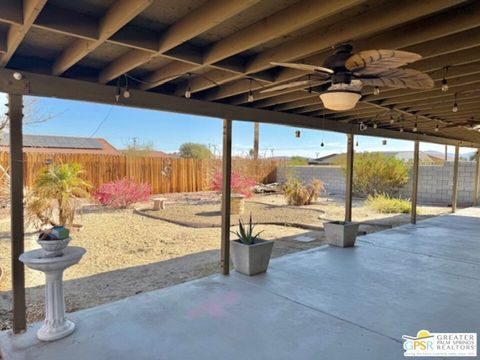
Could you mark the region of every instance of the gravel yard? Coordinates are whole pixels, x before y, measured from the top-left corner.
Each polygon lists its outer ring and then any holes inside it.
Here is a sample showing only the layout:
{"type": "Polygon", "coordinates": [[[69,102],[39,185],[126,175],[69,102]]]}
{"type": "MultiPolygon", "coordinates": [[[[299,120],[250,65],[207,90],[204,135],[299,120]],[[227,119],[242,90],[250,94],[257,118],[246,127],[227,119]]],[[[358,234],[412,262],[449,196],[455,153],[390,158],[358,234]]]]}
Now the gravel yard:
{"type": "MultiPolygon", "coordinates": [[[[72,234],[72,245],[86,247],[87,253],[80,264],[65,271],[65,290],[67,311],[73,311],[120,299],[132,295],[172,285],[214,273],[219,271],[220,230],[219,226],[219,197],[209,193],[188,195],[180,194],[166,195],[170,202],[160,215],[172,221],[186,221],[200,224],[202,228],[194,228],[135,214],[132,209],[116,211],[95,207],[78,217],[77,222],[84,225],[83,230],[72,234]]],[[[251,211],[256,222],[293,222],[320,227],[322,222],[328,219],[342,219],[343,209],[340,202],[320,198],[319,203],[305,207],[286,207],[282,197],[278,195],[256,196],[246,204],[246,217],[251,211]]],[[[324,241],[323,231],[276,225],[257,225],[258,231],[263,231],[262,238],[276,240],[273,255],[275,257],[321,245],[324,241]]],[[[0,222],[0,260],[4,273],[0,283],[0,329],[10,328],[11,291],[9,220],[4,217],[0,222]]],[[[369,233],[408,222],[409,215],[377,214],[364,207],[362,201],[357,201],[354,206],[354,221],[368,222],[360,229],[369,233]]],[[[26,269],[28,321],[34,321],[43,318],[43,274],[26,269]]],[[[429,207],[423,209],[423,217],[437,215],[448,210],[444,208],[429,207]]],[[[39,248],[35,241],[36,235],[30,233],[26,240],[26,250],[39,248]]],[[[238,219],[232,216],[232,227],[238,219]]],[[[138,206],[147,207],[146,203],[138,206]]]]}

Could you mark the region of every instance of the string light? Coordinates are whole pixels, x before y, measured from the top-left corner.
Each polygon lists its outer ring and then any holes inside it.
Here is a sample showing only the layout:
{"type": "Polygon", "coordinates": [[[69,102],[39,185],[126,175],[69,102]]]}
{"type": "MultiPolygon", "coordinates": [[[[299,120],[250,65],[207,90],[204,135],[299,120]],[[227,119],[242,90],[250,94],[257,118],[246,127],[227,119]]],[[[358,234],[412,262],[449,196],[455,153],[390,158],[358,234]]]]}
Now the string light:
{"type": "Polygon", "coordinates": [[[380,94],[380,90],[378,86],[377,85],[374,89],[373,93],[374,95],[378,95],[380,94]]]}
{"type": "Polygon", "coordinates": [[[413,129],[413,132],[417,132],[418,130],[418,117],[417,115],[415,121],[412,131],[413,129]]]}
{"type": "Polygon", "coordinates": [[[402,126],[399,130],[401,132],[405,131],[404,130],[402,126]]]}
{"type": "Polygon", "coordinates": [[[296,138],[300,138],[301,137],[301,133],[300,130],[296,130],[295,132],[295,136],[296,138]]]}
{"type": "Polygon", "coordinates": [[[393,107],[390,112],[390,124],[393,124],[395,120],[393,114],[393,107]]]}
{"type": "Polygon", "coordinates": [[[382,140],[382,145],[387,145],[387,140],[385,139],[382,140]]]}
{"type": "Polygon", "coordinates": [[[454,97],[455,101],[454,99],[454,104],[452,108],[452,112],[456,113],[458,110],[457,97],[457,93],[455,93],[454,97]]]}
{"type": "Polygon", "coordinates": [[[322,141],[320,145],[322,147],[324,147],[324,142],[322,141]]]}
{"type": "Polygon", "coordinates": [[[439,130],[439,124],[437,123],[435,127],[435,130],[433,131],[438,132],[439,130]]]}
{"type": "Polygon", "coordinates": [[[115,94],[115,98],[116,102],[118,102],[120,98],[121,94],[120,82],[120,78],[118,78],[117,81],[116,89],[115,94]]]}
{"type": "Polygon", "coordinates": [[[356,145],[357,148],[359,145],[359,143],[357,139],[355,146],[356,145]]]}
{"type": "Polygon", "coordinates": [[[188,77],[188,83],[185,93],[184,97],[188,99],[191,98],[191,75],[189,72],[188,77]]]}
{"type": "Polygon", "coordinates": [[[128,78],[129,77],[125,76],[125,88],[123,92],[123,97],[128,99],[129,97],[130,99],[130,93],[128,83],[128,78]]]}
{"type": "Polygon", "coordinates": [[[249,85],[248,102],[250,103],[254,101],[254,97],[252,91],[252,79],[249,79],[249,85]]]}
{"type": "Polygon", "coordinates": [[[449,66],[446,66],[445,69],[444,77],[443,77],[441,89],[443,92],[447,92],[449,88],[446,77],[448,73],[449,66]]]}
{"type": "Polygon", "coordinates": [[[378,126],[376,122],[373,124],[373,128],[376,129],[377,129],[378,126]]]}

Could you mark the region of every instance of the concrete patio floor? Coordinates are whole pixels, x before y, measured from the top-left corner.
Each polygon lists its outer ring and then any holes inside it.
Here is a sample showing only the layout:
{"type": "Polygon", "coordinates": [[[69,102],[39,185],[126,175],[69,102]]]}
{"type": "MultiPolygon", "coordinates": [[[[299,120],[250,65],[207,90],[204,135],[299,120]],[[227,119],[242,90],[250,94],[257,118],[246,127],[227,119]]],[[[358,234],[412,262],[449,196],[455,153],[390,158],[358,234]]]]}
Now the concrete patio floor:
{"type": "Polygon", "coordinates": [[[72,336],[52,343],[40,343],[34,336],[39,323],[31,325],[26,333],[18,336],[5,332],[0,335],[0,345],[5,359],[223,359],[369,359],[403,359],[402,335],[416,335],[418,330],[425,329],[435,332],[480,332],[480,208],[468,208],[455,214],[425,220],[414,226],[408,225],[364,236],[355,248],[343,249],[326,246],[273,260],[267,274],[249,278],[235,273],[228,277],[217,275],[69,314],[69,318],[77,324],[77,330],[72,336]]]}

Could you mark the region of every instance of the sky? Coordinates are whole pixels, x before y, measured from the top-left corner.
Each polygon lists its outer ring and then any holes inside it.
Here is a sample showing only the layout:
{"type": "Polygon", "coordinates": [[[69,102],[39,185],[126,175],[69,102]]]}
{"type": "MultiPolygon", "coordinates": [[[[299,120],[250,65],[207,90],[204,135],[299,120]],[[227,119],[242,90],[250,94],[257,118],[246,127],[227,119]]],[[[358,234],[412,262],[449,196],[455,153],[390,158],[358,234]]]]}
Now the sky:
{"type": "MultiPolygon", "coordinates": [[[[37,98],[35,104],[35,113],[41,115],[48,114],[53,117],[47,122],[25,126],[24,134],[60,135],[104,138],[117,148],[123,148],[132,142],[153,144],[155,149],[170,153],[176,152],[181,144],[187,142],[204,143],[219,155],[221,151],[222,135],[222,120],[214,118],[115,106],[49,98],[37,98]]],[[[278,125],[260,124],[260,156],[300,156],[313,158],[346,151],[346,135],[332,132],[302,129],[278,125]],[[301,130],[300,139],[295,136],[295,130],[301,130]],[[319,146],[323,141],[324,147],[319,146]]],[[[357,136],[358,145],[355,151],[394,151],[413,150],[413,142],[388,139],[386,145],[382,145],[382,139],[377,137],[357,136]]],[[[253,123],[234,121],[232,133],[232,152],[236,155],[246,155],[253,145],[253,123]]],[[[422,151],[433,150],[444,152],[444,146],[425,143],[420,146],[422,151]]],[[[0,93],[0,104],[6,104],[6,95],[0,93]]],[[[461,149],[461,153],[471,153],[472,149],[461,149]]],[[[453,152],[453,147],[449,147],[449,152],[453,152]]]]}

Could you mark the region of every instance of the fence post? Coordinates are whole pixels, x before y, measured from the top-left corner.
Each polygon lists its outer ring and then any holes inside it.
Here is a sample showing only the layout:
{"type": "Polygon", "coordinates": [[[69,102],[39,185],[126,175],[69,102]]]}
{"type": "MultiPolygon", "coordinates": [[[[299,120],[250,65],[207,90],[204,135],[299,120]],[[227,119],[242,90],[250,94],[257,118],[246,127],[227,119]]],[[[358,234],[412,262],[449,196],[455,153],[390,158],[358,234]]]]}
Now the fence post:
{"type": "Polygon", "coordinates": [[[24,251],[24,226],[23,203],[23,141],[22,126],[23,116],[22,112],[23,108],[23,100],[22,95],[9,94],[8,99],[8,110],[10,129],[10,160],[11,182],[11,254],[12,278],[13,300],[13,332],[18,333],[26,330],[25,280],[23,263],[19,261],[19,257],[24,251]]]}
{"type": "Polygon", "coordinates": [[[222,166],[222,207],[221,212],[222,216],[221,229],[221,255],[222,271],[223,275],[229,275],[230,257],[230,216],[231,208],[230,210],[231,196],[231,150],[232,124],[232,120],[225,119],[223,125],[223,143],[222,166]]]}
{"type": "Polygon", "coordinates": [[[452,201],[451,199],[452,205],[452,213],[455,213],[457,208],[457,198],[458,180],[459,160],[459,145],[456,145],[455,148],[454,168],[453,169],[453,178],[452,197],[452,201]]]}
{"type": "Polygon", "coordinates": [[[354,151],[354,134],[347,134],[347,157],[346,180],[345,203],[345,221],[351,221],[352,217],[352,200],[353,178],[353,173],[354,151]]]}

